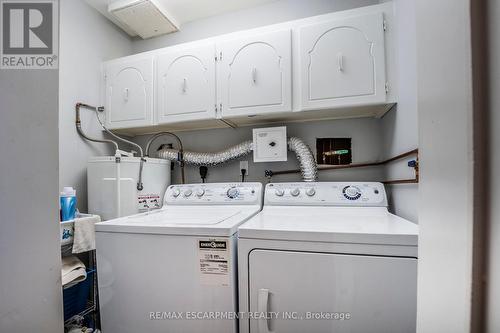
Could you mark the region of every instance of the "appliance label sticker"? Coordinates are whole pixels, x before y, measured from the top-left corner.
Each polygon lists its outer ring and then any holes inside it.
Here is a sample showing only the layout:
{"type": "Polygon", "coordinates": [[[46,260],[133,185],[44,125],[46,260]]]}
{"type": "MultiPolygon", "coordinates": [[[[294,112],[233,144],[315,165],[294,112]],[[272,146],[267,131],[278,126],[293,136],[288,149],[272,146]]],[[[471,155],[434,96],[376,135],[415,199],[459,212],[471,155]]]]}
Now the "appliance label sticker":
{"type": "Polygon", "coordinates": [[[200,279],[201,285],[222,286],[229,286],[230,280],[229,274],[230,266],[230,255],[229,242],[226,240],[208,238],[206,239],[197,239],[200,279]]]}
{"type": "Polygon", "coordinates": [[[137,196],[137,200],[138,208],[139,212],[143,212],[154,209],[160,208],[160,197],[158,194],[154,193],[149,193],[151,194],[140,194],[137,196]]]}

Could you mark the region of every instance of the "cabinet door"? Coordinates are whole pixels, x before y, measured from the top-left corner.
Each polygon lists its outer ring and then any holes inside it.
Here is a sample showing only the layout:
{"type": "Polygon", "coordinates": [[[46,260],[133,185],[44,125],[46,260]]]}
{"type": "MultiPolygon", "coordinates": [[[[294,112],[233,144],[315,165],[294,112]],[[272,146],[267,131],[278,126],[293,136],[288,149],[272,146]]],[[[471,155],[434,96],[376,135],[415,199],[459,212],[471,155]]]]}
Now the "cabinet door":
{"type": "Polygon", "coordinates": [[[127,59],[113,61],[105,64],[104,68],[105,74],[106,100],[106,123],[109,128],[128,128],[153,125],[153,60],[152,56],[144,56],[139,58],[127,59]]]}
{"type": "Polygon", "coordinates": [[[330,108],[384,103],[386,99],[385,56],[384,35],[384,22],[382,12],[355,17],[314,24],[299,28],[299,49],[300,77],[297,83],[301,92],[300,101],[302,110],[330,108]]]}
{"type": "Polygon", "coordinates": [[[285,30],[249,37],[245,37],[235,40],[221,42],[217,44],[219,54],[218,77],[218,89],[220,102],[222,106],[222,117],[232,117],[291,111],[291,30],[285,30]]]}
{"type": "Polygon", "coordinates": [[[175,48],[163,53],[159,54],[157,60],[157,117],[159,123],[169,123],[192,120],[211,119],[215,119],[216,115],[215,108],[216,102],[215,79],[215,44],[210,44],[188,49],[183,49],[175,48]]]}
{"type": "Polygon", "coordinates": [[[299,333],[307,332],[316,333],[359,332],[382,333],[404,333],[416,332],[416,292],[417,260],[413,258],[387,257],[265,250],[253,250],[249,257],[249,291],[250,313],[258,313],[277,314],[277,317],[250,319],[250,332],[299,333]],[[331,316],[318,318],[322,315],[331,316]]]}

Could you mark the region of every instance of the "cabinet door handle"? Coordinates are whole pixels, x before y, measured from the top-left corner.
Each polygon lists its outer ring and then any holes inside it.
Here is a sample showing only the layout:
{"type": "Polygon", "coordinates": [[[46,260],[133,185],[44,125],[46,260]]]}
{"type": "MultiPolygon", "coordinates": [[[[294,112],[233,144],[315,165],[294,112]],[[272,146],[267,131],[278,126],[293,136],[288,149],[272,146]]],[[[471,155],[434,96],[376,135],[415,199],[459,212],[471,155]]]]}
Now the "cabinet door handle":
{"type": "Polygon", "coordinates": [[[128,102],[129,98],[129,88],[125,88],[124,90],[123,97],[125,102],[128,102]]]}
{"type": "Polygon", "coordinates": [[[254,67],[252,70],[252,80],[254,84],[256,84],[257,76],[257,69],[254,67]]]}
{"type": "Polygon", "coordinates": [[[267,317],[268,310],[269,290],[267,289],[259,289],[258,296],[258,308],[257,310],[259,314],[266,314],[266,316],[261,316],[259,317],[258,328],[259,333],[272,333],[269,329],[269,325],[267,317]]]}
{"type": "Polygon", "coordinates": [[[187,79],[185,78],[183,79],[182,92],[185,93],[186,93],[187,89],[187,79]]]}
{"type": "Polygon", "coordinates": [[[343,72],[344,71],[343,58],[343,54],[339,52],[337,55],[338,65],[338,70],[339,72],[343,72]]]}

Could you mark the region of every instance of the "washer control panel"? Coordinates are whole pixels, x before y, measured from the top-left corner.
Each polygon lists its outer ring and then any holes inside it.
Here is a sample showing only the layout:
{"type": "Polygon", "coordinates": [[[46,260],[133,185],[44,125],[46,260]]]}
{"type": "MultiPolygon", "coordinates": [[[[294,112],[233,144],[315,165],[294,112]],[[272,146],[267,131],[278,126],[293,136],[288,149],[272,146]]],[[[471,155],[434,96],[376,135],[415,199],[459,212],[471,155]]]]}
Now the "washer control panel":
{"type": "Polygon", "coordinates": [[[262,183],[249,183],[212,183],[171,185],[167,189],[164,198],[164,203],[168,205],[185,204],[185,205],[216,204],[226,205],[228,204],[243,205],[260,204],[262,200],[262,183]]]}
{"type": "Polygon", "coordinates": [[[387,207],[387,201],[385,189],[383,183],[373,182],[301,182],[299,183],[271,183],[266,185],[265,192],[265,205],[297,205],[340,206],[374,206],[387,207]]]}

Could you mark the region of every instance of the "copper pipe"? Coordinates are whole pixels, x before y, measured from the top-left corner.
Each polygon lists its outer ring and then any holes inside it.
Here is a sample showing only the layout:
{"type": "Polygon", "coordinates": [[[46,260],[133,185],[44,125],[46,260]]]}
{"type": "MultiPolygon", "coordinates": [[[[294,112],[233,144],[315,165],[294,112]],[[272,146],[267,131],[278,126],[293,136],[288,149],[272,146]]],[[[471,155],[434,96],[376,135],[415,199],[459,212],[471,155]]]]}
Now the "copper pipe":
{"type": "MultiPolygon", "coordinates": [[[[321,170],[340,169],[356,168],[363,167],[378,166],[387,164],[392,162],[403,158],[406,157],[417,154],[418,156],[418,149],[415,149],[398,155],[393,157],[386,160],[374,162],[356,163],[352,163],[348,165],[325,165],[324,167],[320,165],[320,166],[317,168],[321,170]]],[[[278,175],[279,171],[275,173],[278,175]]],[[[417,155],[417,159],[418,161],[418,157],[417,155]]]]}
{"type": "MultiPolygon", "coordinates": [[[[331,170],[347,169],[354,168],[369,167],[385,165],[387,164],[406,157],[411,156],[417,154],[416,160],[417,162],[415,168],[415,178],[411,179],[391,180],[383,181],[384,184],[411,184],[419,182],[419,174],[418,153],[418,149],[413,149],[413,150],[403,153],[388,159],[382,161],[370,162],[358,163],[354,163],[347,165],[318,165],[318,171],[331,170]]],[[[287,170],[279,171],[265,170],[266,177],[270,178],[273,176],[278,175],[298,173],[301,171],[297,169],[292,170],[287,170]]]]}
{"type": "MultiPolygon", "coordinates": [[[[387,185],[396,184],[418,184],[419,182],[419,162],[418,151],[417,149],[416,163],[414,167],[415,173],[415,178],[411,179],[407,179],[395,180],[384,181],[383,183],[387,185]]],[[[408,156],[409,155],[405,155],[404,157],[408,156]]],[[[390,160],[393,161],[393,159],[390,160]]]]}
{"type": "Polygon", "coordinates": [[[419,152],[418,148],[407,152],[403,153],[391,158],[386,160],[382,162],[382,164],[386,164],[396,160],[398,160],[408,156],[414,155],[416,154],[417,156],[419,152]]]}
{"type": "Polygon", "coordinates": [[[387,184],[385,185],[398,184],[414,184],[418,183],[418,179],[416,178],[412,179],[406,179],[394,180],[384,181],[381,183],[387,184]]]}

